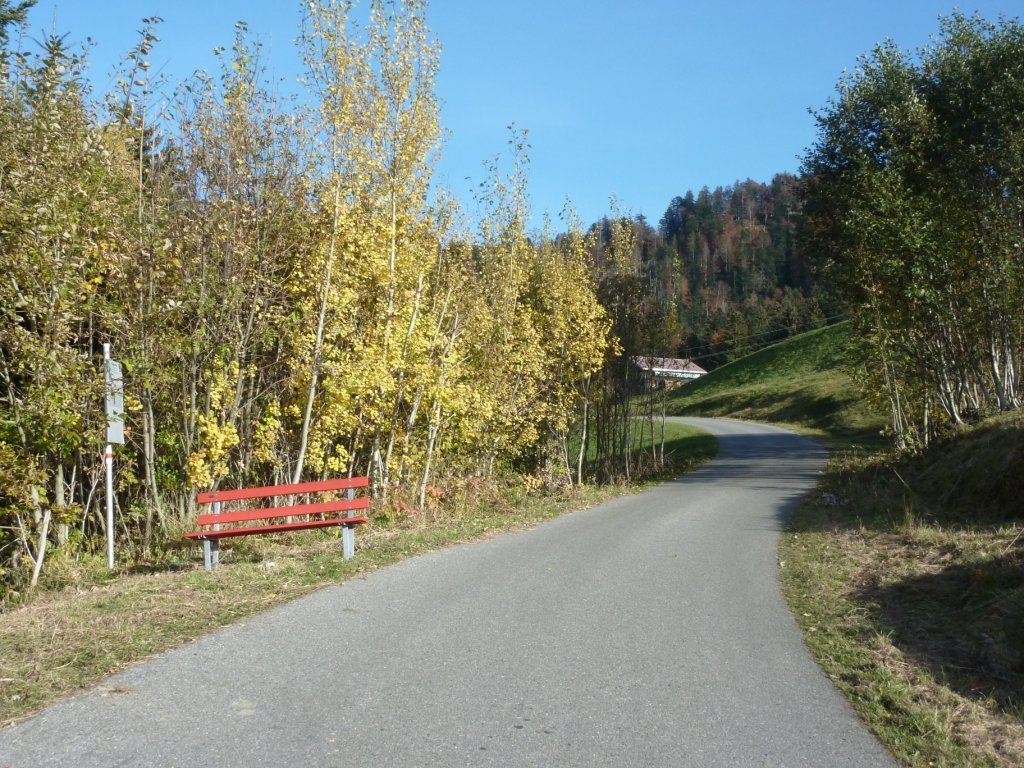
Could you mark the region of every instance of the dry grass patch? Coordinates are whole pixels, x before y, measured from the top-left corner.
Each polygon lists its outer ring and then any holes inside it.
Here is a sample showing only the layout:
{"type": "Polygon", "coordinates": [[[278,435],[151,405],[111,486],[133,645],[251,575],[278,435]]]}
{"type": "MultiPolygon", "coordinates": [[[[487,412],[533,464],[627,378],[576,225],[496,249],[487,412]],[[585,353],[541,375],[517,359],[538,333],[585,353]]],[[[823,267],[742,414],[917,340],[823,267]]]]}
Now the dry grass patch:
{"type": "Polygon", "coordinates": [[[780,549],[784,590],[812,652],[872,728],[900,760],[911,766],[1024,766],[1024,542],[1013,540],[1021,525],[1014,509],[1006,509],[1005,477],[992,478],[1000,492],[956,504],[946,490],[949,484],[969,482],[983,495],[983,479],[965,480],[954,465],[942,467],[949,455],[958,456],[965,446],[942,447],[928,460],[898,463],[889,458],[832,459],[820,492],[797,513],[780,549]]]}
{"type": "MultiPolygon", "coordinates": [[[[132,663],[160,653],[231,622],[307,592],[339,577],[336,567],[317,579],[317,557],[305,564],[301,545],[288,554],[281,569],[257,562],[232,563],[210,575],[197,566],[144,575],[126,574],[114,581],[42,594],[30,603],[0,615],[0,723],[9,724],[132,663]]],[[[83,572],[83,582],[89,584],[92,574],[83,572]]]]}

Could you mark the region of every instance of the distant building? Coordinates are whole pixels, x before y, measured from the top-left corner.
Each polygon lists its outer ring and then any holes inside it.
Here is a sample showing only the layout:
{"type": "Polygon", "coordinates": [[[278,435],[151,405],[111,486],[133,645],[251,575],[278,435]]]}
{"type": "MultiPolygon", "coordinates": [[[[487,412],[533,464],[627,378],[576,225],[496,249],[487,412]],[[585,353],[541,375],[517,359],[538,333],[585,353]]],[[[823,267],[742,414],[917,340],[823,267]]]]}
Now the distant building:
{"type": "Polygon", "coordinates": [[[687,359],[668,358],[644,356],[636,356],[631,358],[632,362],[643,372],[654,379],[669,384],[677,384],[687,380],[696,379],[708,373],[705,369],[687,359]]]}

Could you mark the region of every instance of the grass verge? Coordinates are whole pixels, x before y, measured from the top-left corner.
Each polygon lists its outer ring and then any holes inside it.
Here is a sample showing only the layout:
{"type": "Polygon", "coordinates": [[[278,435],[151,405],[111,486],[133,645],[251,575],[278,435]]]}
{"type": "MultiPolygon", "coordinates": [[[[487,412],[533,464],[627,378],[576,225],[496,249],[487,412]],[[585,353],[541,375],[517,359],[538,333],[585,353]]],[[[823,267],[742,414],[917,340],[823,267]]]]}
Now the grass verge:
{"type": "Polygon", "coordinates": [[[819,490],[797,512],[779,547],[783,589],[811,652],[893,754],[909,766],[1024,766],[1024,542],[1018,536],[1024,526],[1024,417],[1003,417],[956,436],[919,457],[901,460],[886,454],[834,454],[819,490]]]}
{"type": "Polygon", "coordinates": [[[111,575],[100,558],[71,562],[53,561],[48,583],[28,603],[0,613],[0,727],[29,716],[55,701],[98,682],[129,665],[181,645],[208,632],[328,585],[335,584],[433,549],[531,527],[553,517],[593,505],[688,471],[713,456],[718,447],[711,435],[683,425],[671,425],[665,452],[670,462],[663,473],[640,484],[577,488],[556,493],[527,493],[520,487],[480,496],[460,513],[388,524],[377,522],[360,531],[358,556],[345,562],[340,556],[340,534],[310,533],[240,539],[222,547],[222,566],[212,573],[203,571],[199,547],[191,547],[162,562],[139,565],[111,575]]]}

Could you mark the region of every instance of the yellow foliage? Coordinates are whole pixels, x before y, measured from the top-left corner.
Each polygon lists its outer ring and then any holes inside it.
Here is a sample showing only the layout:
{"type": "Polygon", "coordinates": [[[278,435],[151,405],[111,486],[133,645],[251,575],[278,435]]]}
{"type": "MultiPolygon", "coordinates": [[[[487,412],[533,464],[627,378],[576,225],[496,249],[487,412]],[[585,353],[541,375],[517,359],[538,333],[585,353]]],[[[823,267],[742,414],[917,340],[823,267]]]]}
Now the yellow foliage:
{"type": "Polygon", "coordinates": [[[272,400],[267,406],[262,418],[257,421],[254,427],[252,454],[254,460],[272,465],[278,461],[277,444],[282,426],[280,404],[272,400]]]}
{"type": "Polygon", "coordinates": [[[232,424],[219,424],[213,419],[200,415],[198,419],[200,442],[201,447],[188,457],[188,478],[192,487],[200,487],[209,486],[214,480],[226,477],[228,473],[230,451],[239,444],[239,437],[236,427],[232,424]]]}

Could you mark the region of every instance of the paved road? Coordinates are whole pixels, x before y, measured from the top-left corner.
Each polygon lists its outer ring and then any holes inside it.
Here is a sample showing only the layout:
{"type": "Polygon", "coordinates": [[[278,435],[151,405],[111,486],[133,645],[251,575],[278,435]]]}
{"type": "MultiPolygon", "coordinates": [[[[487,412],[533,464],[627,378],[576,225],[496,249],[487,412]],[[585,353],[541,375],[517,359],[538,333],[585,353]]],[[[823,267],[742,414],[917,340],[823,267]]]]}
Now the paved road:
{"type": "Polygon", "coordinates": [[[0,734],[0,766],[385,766],[702,767],[731,766],[894,766],[811,659],[779,594],[775,552],[780,525],[800,495],[814,484],[824,454],[809,441],[773,428],[726,421],[689,420],[720,436],[718,459],[682,480],[543,524],[534,530],[428,554],[272,610],[116,676],[103,685],[0,734]]]}

